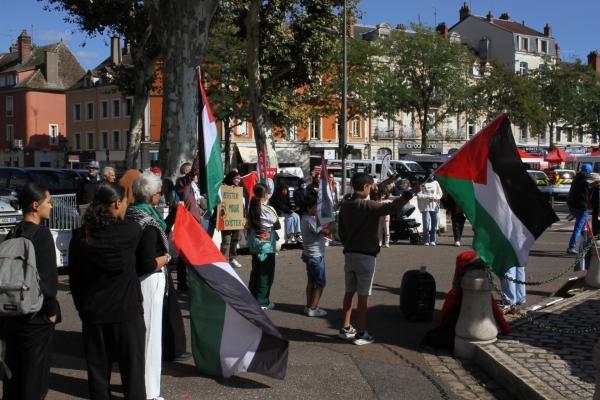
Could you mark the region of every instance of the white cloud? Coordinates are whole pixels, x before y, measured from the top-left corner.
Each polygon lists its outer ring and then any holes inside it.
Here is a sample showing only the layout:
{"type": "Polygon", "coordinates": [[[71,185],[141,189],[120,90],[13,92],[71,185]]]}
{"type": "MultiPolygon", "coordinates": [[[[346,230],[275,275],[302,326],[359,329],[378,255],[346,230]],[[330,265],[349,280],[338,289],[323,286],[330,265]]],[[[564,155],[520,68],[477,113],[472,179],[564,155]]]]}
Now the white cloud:
{"type": "Polygon", "coordinates": [[[100,57],[100,54],[94,52],[82,51],[77,51],[76,53],[75,51],[75,56],[79,59],[95,59],[100,57]]]}
{"type": "Polygon", "coordinates": [[[52,30],[37,32],[34,33],[35,37],[34,36],[34,41],[40,40],[42,41],[55,42],[62,40],[61,39],[65,42],[71,41],[74,37],[74,31],[69,29],[65,29],[64,31],[58,31],[52,30]]]}

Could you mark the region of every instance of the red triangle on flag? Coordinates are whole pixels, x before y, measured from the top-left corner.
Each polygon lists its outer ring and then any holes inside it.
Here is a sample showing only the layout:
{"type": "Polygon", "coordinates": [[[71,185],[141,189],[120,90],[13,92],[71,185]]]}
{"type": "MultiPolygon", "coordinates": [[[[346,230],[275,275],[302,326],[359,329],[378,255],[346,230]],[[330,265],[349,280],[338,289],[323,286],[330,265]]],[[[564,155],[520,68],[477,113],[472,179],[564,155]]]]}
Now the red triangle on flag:
{"type": "Polygon", "coordinates": [[[184,259],[189,264],[195,266],[200,266],[217,262],[228,262],[225,258],[211,238],[187,209],[179,204],[177,209],[175,222],[173,230],[172,239],[175,245],[178,255],[184,259]]]}

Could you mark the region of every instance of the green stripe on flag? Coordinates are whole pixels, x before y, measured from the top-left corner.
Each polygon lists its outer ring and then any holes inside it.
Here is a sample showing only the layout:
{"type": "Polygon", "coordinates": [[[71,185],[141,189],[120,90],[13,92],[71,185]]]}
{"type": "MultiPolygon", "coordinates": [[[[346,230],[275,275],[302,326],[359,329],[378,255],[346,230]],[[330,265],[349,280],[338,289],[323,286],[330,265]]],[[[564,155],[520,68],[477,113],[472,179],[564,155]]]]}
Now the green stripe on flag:
{"type": "MultiPolygon", "coordinates": [[[[216,140],[211,146],[210,156],[206,163],[206,168],[207,194],[208,200],[207,198],[209,212],[212,213],[213,209],[220,203],[219,191],[223,180],[224,172],[219,140],[216,140]]],[[[217,138],[219,137],[217,132],[217,138]]]]}
{"type": "Polygon", "coordinates": [[[191,341],[194,360],[197,368],[203,373],[213,376],[223,376],[220,353],[226,307],[225,301],[197,275],[190,271],[189,275],[190,285],[190,292],[189,292],[190,304],[191,341]]]}
{"type": "Polygon", "coordinates": [[[436,178],[439,182],[460,206],[470,222],[474,230],[473,248],[499,278],[503,277],[509,269],[515,266],[519,266],[519,262],[515,250],[494,219],[486,209],[482,207],[475,197],[474,190],[474,184],[471,180],[460,179],[437,175],[436,178]]]}

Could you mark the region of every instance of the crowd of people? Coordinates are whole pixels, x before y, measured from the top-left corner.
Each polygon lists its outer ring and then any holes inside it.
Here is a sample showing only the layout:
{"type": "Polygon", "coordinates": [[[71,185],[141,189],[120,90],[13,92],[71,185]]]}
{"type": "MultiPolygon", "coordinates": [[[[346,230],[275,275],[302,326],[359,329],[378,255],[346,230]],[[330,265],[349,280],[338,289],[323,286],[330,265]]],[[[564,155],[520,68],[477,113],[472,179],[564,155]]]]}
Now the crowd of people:
{"type": "MultiPolygon", "coordinates": [[[[181,313],[176,293],[189,291],[186,265],[171,249],[169,238],[178,208],[183,206],[210,235],[219,227],[221,235],[221,253],[234,269],[242,266],[236,259],[241,232],[216,226],[216,209],[208,210],[207,201],[198,184],[199,160],[197,156],[191,163],[184,163],[175,182],[163,177],[159,167],[145,172],[129,170],[115,183],[115,171],[108,166],[101,171],[97,162],[90,163],[89,174],[82,183],[78,198],[82,221],[81,227],[74,230],[69,250],[69,283],[74,303],[82,323],[82,333],[90,394],[93,399],[110,399],[110,377],[113,363],[119,364],[125,399],[160,399],[161,362],[165,360],[183,361],[189,358],[181,313]],[[176,265],[177,288],[169,270],[169,264],[176,265]],[[156,209],[167,210],[162,216],[156,209]]],[[[343,320],[337,337],[352,340],[355,345],[373,344],[373,336],[365,329],[378,252],[390,244],[390,215],[396,215],[415,196],[422,215],[424,245],[435,246],[442,190],[429,169],[425,180],[412,185],[391,171],[387,179],[376,186],[368,173],[355,173],[351,179],[352,193],[345,195],[331,173],[322,183],[318,173],[309,183],[303,177],[291,200],[288,187],[282,183],[270,194],[266,184],[258,183],[248,191],[241,183],[241,174],[234,169],[223,178],[223,185],[244,188],[244,226],[249,229],[248,241],[252,260],[248,289],[264,310],[276,308],[270,296],[275,274],[277,233],[284,227],[288,242],[303,243],[302,257],[307,275],[305,315],[320,318],[328,313],[318,306],[326,284],[325,248],[327,241],[334,243],[336,236],[341,241],[344,257],[345,293],[342,300],[343,320]],[[336,216],[329,224],[321,224],[317,216],[319,189],[328,183],[336,216]],[[355,323],[351,321],[354,297],[358,297],[355,323]]],[[[19,204],[25,214],[23,220],[6,238],[28,237],[34,245],[44,302],[41,309],[32,315],[0,319],[2,335],[7,345],[6,360],[13,377],[4,376],[4,399],[44,398],[48,390],[53,332],[62,317],[57,299],[58,281],[54,242],[43,221],[48,219],[52,208],[49,191],[38,183],[29,183],[19,194],[19,204]]],[[[451,215],[455,246],[459,246],[466,218],[457,202],[448,197],[446,203],[451,215]]],[[[440,318],[440,326],[454,313],[449,311],[461,305],[455,289],[448,307],[440,318]]],[[[588,195],[582,188],[581,199],[573,194],[569,203],[578,218],[584,218],[578,208],[588,195]]],[[[597,198],[600,175],[587,173],[583,181],[591,182],[597,198]]],[[[514,302],[525,302],[518,288],[508,288],[515,293],[514,302]]],[[[472,253],[460,260],[460,267],[476,256],[472,253]]]]}

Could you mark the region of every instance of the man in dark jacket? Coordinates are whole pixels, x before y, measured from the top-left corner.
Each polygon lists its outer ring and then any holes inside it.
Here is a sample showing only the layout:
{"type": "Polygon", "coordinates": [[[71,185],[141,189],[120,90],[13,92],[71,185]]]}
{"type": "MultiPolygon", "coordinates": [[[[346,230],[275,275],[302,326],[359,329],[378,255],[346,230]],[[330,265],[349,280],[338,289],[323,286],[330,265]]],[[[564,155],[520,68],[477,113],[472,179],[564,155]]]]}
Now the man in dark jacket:
{"type": "Polygon", "coordinates": [[[91,161],[88,166],[88,174],[84,178],[80,186],[77,198],[78,205],[86,205],[91,204],[96,194],[97,183],[101,182],[101,178],[98,173],[100,169],[100,165],[98,161],[91,161]]]}
{"type": "Polygon", "coordinates": [[[573,232],[569,242],[569,246],[567,250],[567,254],[577,254],[575,247],[588,216],[588,204],[590,200],[590,191],[589,182],[593,181],[590,175],[592,168],[590,164],[582,164],[580,170],[575,176],[572,182],[567,198],[567,205],[571,214],[576,218],[573,232]]]}
{"type": "Polygon", "coordinates": [[[343,202],[340,210],[338,226],[338,235],[344,246],[345,263],[344,267],[346,290],[343,302],[343,326],[340,330],[338,337],[345,339],[354,339],[354,344],[360,345],[373,343],[373,338],[365,329],[369,298],[374,274],[376,257],[380,250],[377,234],[380,217],[396,213],[417,193],[421,191],[423,184],[417,184],[409,191],[405,192],[391,203],[382,203],[367,199],[372,189],[373,181],[367,173],[356,173],[351,180],[354,193],[350,199],[343,202]],[[353,299],[358,291],[357,318],[357,327],[355,330],[350,324],[353,299]]]}

